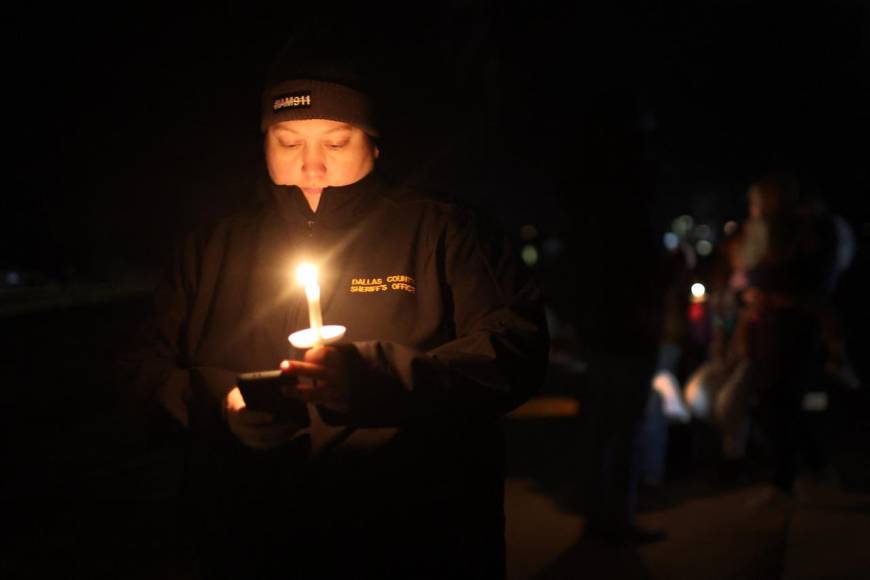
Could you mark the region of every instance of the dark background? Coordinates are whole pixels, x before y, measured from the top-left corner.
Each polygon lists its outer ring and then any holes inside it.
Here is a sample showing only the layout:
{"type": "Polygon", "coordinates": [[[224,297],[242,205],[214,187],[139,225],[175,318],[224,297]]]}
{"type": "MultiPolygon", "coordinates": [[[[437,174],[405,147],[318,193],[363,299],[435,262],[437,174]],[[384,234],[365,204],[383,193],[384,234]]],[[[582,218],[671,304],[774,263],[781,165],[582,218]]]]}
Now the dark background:
{"type": "Polygon", "coordinates": [[[288,41],[369,55],[385,107],[384,162],[396,172],[437,185],[492,208],[510,227],[529,222],[554,233],[570,229],[577,200],[594,210],[604,162],[615,165],[610,175],[644,172],[643,193],[661,232],[681,212],[714,222],[741,215],[747,181],[774,164],[797,170],[805,189],[819,192],[862,233],[868,188],[868,7],[863,1],[799,3],[747,1],[570,6],[552,3],[447,2],[408,8],[332,5],[324,8],[225,1],[186,7],[134,2],[117,11],[84,7],[21,8],[7,20],[4,105],[9,178],[6,182],[1,267],[43,271],[49,278],[104,275],[107,268],[135,268],[151,262],[183,230],[232,210],[251,196],[251,184],[260,175],[259,96],[268,62],[288,41]]]}
{"type": "MultiPolygon", "coordinates": [[[[18,8],[5,39],[7,89],[4,94],[11,174],[5,185],[0,271],[4,272],[4,308],[14,313],[27,288],[114,283],[114,293],[148,289],[162,260],[183,233],[252,201],[264,176],[259,118],[260,94],[267,69],[278,51],[329,52],[363,63],[382,109],[381,165],[398,178],[450,192],[493,213],[518,241],[521,225],[535,225],[536,268],[555,312],[570,321],[617,285],[581,265],[594,254],[629,269],[665,254],[661,239],[677,215],[687,214],[711,228],[716,243],[727,220],[745,218],[748,183],[772,168],[793,171],[805,193],[820,196],[850,223],[860,249],[836,299],[853,322],[847,333],[863,342],[863,323],[853,315],[866,289],[870,172],[867,138],[870,127],[870,9],[865,1],[801,2],[741,1],[598,4],[451,2],[404,7],[351,3],[318,6],[227,1],[189,5],[135,2],[117,10],[75,7],[18,8]]],[[[696,277],[704,279],[703,256],[696,277]]]]}

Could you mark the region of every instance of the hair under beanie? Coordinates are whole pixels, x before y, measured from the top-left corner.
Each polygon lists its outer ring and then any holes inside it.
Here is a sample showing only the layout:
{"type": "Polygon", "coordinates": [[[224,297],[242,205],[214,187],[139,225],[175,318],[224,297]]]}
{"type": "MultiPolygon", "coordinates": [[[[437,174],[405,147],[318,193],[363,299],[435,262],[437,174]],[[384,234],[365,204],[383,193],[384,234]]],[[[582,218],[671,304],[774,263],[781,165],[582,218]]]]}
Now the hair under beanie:
{"type": "Polygon", "coordinates": [[[289,45],[281,53],[271,67],[263,96],[261,126],[264,132],[272,125],[283,121],[309,119],[325,119],[343,122],[356,126],[371,136],[378,137],[372,100],[364,86],[362,74],[345,52],[344,58],[332,58],[322,55],[307,57],[289,45]]]}

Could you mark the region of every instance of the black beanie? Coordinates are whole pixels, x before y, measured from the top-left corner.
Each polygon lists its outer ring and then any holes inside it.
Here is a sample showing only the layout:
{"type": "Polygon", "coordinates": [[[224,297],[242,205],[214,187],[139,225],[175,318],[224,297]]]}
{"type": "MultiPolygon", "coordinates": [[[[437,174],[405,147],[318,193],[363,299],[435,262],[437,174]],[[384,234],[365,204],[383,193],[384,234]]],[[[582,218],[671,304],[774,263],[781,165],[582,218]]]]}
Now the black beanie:
{"type": "Polygon", "coordinates": [[[278,57],[271,67],[263,97],[261,123],[261,129],[265,132],[272,124],[290,120],[313,119],[326,119],[348,123],[361,129],[370,136],[377,137],[378,133],[376,126],[373,103],[363,81],[365,75],[347,56],[334,58],[322,54],[315,57],[307,57],[289,45],[278,57]]]}

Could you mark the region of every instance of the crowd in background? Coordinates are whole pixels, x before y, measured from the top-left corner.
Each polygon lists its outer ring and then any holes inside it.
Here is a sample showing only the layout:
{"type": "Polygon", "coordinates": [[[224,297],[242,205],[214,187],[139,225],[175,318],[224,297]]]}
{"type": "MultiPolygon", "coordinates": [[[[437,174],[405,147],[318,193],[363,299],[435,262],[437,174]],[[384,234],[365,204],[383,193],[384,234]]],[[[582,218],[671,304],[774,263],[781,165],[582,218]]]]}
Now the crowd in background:
{"type": "MultiPolygon", "coordinates": [[[[576,381],[581,384],[582,417],[578,461],[583,463],[585,476],[580,494],[588,520],[587,536],[621,541],[644,542],[665,538],[665,530],[645,530],[634,524],[639,489],[666,485],[670,426],[687,425],[687,437],[713,441],[712,446],[690,441],[690,447],[709,456],[693,460],[712,461],[719,481],[733,483],[746,473],[753,444],[761,447],[769,468],[768,485],[754,502],[791,501],[799,472],[820,474],[830,467],[824,444],[807,419],[808,397],[834,389],[860,390],[862,382],[852,362],[843,316],[834,298],[842,276],[854,262],[857,238],[844,218],[828,208],[821,197],[804,189],[792,173],[771,170],[746,184],[746,216],[726,226],[712,254],[699,266],[699,255],[687,244],[679,244],[662,256],[653,243],[641,244],[648,231],[639,223],[625,223],[625,231],[637,232],[620,243],[595,244],[599,230],[589,223],[576,241],[576,329],[553,314],[554,366],[564,366],[566,351],[588,364],[576,381]],[[590,279],[602,280],[600,284],[583,284],[590,279]]],[[[611,197],[613,204],[626,203],[631,194],[611,197]]]]}

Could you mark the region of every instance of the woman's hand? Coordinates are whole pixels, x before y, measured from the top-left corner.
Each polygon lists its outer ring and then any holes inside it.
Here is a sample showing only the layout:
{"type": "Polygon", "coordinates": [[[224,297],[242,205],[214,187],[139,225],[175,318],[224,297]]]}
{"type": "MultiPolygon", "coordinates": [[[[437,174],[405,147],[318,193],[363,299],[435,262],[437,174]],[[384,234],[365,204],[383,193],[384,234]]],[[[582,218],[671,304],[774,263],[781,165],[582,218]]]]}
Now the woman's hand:
{"type": "Polygon", "coordinates": [[[283,361],[280,368],[285,372],[295,374],[302,379],[295,388],[296,397],[304,401],[321,405],[331,410],[345,414],[349,408],[350,386],[351,381],[348,362],[345,357],[344,352],[334,347],[327,346],[310,349],[305,353],[304,361],[283,361]]]}
{"type": "Polygon", "coordinates": [[[275,422],[272,414],[266,412],[254,411],[247,409],[240,391],[235,385],[224,399],[224,412],[230,431],[246,446],[256,449],[271,449],[282,445],[290,441],[299,429],[296,424],[275,422]]]}

